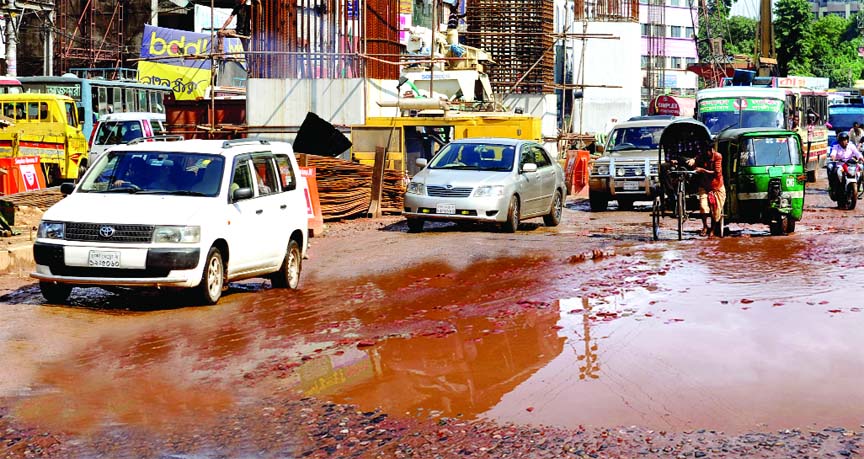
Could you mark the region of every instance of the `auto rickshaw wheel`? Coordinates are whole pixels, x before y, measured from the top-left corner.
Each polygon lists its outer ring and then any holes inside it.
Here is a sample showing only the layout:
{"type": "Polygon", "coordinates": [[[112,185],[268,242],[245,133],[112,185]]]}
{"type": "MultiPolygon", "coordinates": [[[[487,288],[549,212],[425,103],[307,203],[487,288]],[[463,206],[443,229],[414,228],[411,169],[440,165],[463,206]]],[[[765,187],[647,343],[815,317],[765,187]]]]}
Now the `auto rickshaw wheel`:
{"type": "Polygon", "coordinates": [[[808,183],[812,183],[816,182],[816,170],[811,170],[806,172],[806,178],[808,183]]]}
{"type": "Polygon", "coordinates": [[[775,220],[772,220],[769,226],[771,235],[777,236],[784,235],[789,233],[794,232],[794,220],[785,214],[779,214],[775,220]]]}

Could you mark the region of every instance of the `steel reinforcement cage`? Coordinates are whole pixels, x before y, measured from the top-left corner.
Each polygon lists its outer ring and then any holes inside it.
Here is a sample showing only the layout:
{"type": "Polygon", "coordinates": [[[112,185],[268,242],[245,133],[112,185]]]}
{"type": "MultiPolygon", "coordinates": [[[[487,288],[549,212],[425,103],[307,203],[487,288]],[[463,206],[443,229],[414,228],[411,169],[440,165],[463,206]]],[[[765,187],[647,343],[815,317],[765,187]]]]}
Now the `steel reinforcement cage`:
{"type": "Polygon", "coordinates": [[[247,41],[247,64],[250,78],[364,78],[395,79],[399,78],[399,8],[398,0],[262,0],[251,5],[251,39],[247,41]]]}

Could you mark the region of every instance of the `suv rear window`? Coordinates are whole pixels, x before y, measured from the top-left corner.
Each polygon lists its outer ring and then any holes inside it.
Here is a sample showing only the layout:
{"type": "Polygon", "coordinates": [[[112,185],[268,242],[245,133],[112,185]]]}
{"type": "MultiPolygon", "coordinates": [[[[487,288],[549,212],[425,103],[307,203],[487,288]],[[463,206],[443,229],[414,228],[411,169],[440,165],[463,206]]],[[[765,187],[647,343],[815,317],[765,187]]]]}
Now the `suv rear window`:
{"type": "Polygon", "coordinates": [[[101,122],[93,143],[96,145],[115,145],[123,143],[127,143],[131,141],[144,136],[140,122],[136,120],[130,121],[109,121],[101,122]]]}

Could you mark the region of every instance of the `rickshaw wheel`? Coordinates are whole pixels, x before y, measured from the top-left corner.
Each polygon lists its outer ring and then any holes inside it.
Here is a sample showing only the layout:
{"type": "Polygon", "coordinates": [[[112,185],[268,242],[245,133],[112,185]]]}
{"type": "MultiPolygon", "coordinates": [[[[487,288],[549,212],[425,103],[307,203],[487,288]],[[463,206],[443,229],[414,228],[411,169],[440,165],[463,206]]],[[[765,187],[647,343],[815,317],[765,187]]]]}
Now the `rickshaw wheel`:
{"type": "Polygon", "coordinates": [[[662,216],[662,204],[659,196],[654,198],[654,201],[652,211],[652,230],[653,240],[655,241],[659,240],[659,230],[660,220],[662,216]]]}
{"type": "Polygon", "coordinates": [[[686,219],[686,208],[685,195],[682,189],[677,193],[676,206],[676,215],[678,223],[678,240],[683,240],[683,229],[684,223],[686,219]]]}

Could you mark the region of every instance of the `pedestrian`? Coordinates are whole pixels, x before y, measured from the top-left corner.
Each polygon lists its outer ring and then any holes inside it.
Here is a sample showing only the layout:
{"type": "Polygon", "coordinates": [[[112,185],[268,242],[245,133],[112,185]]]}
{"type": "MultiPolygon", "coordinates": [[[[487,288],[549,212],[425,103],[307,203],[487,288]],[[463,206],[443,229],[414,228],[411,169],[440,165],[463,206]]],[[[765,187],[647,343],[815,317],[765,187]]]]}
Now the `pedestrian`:
{"type": "Polygon", "coordinates": [[[849,139],[851,144],[857,147],[859,146],[861,142],[864,137],[864,131],[858,121],[854,121],[852,127],[849,132],[849,139]]]}
{"type": "Polygon", "coordinates": [[[699,235],[709,237],[722,231],[720,223],[726,198],[726,192],[723,179],[722,168],[722,155],[714,149],[710,143],[706,143],[701,147],[701,152],[696,158],[688,160],[687,163],[698,175],[699,184],[698,191],[700,210],[703,227],[699,235]],[[711,222],[710,227],[708,221],[709,217],[711,222]]]}

